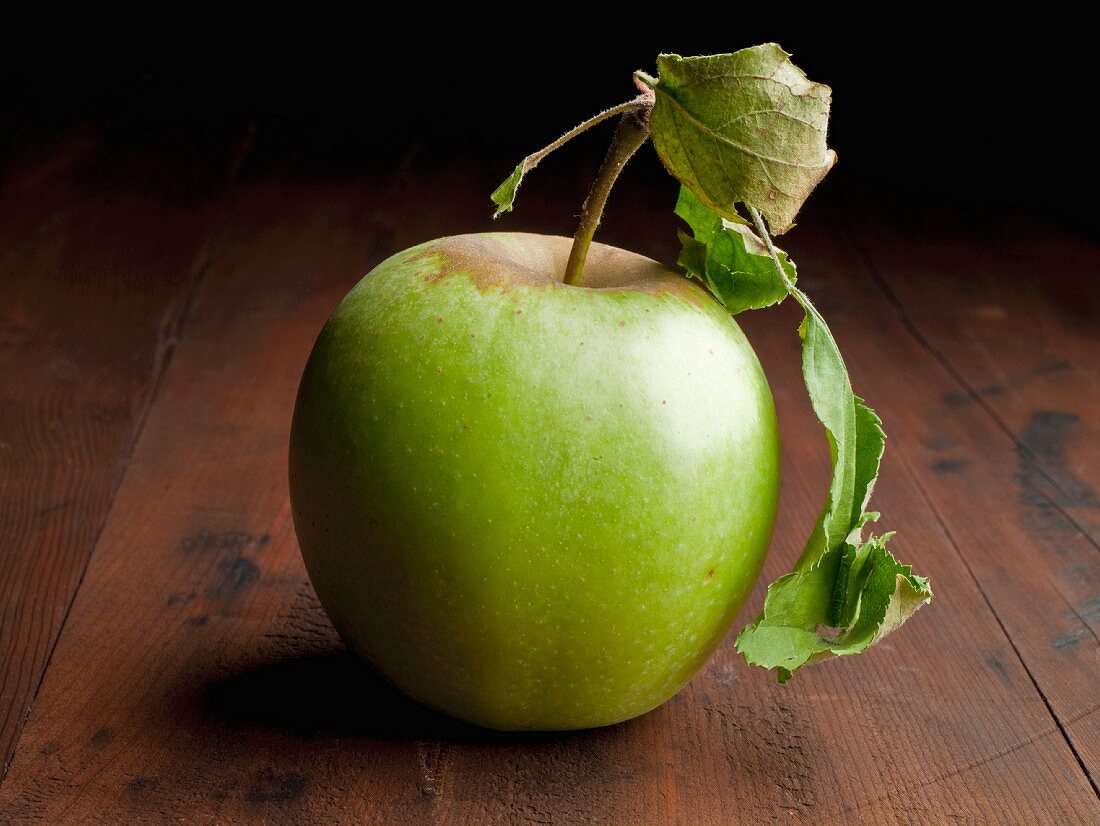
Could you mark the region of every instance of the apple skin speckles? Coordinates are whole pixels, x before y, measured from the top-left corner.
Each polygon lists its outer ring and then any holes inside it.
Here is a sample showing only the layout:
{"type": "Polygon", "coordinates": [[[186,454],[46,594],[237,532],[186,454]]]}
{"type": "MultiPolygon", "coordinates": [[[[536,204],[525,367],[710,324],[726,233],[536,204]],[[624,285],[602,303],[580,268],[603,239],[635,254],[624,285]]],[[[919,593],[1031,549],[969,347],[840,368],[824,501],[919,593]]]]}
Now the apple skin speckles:
{"type": "Polygon", "coordinates": [[[674,695],[701,667],[725,635],[759,574],[773,525],[778,488],[778,440],[771,395],[755,355],[735,321],[694,284],[642,257],[594,244],[585,273],[595,289],[532,281],[531,272],[548,272],[568,254],[569,238],[498,234],[434,241],[388,259],[351,291],[326,325],[306,366],[294,415],[289,459],[292,507],[303,558],[321,602],[348,644],[411,697],[465,720],[500,729],[577,729],[610,724],[644,713],[674,695]]]}

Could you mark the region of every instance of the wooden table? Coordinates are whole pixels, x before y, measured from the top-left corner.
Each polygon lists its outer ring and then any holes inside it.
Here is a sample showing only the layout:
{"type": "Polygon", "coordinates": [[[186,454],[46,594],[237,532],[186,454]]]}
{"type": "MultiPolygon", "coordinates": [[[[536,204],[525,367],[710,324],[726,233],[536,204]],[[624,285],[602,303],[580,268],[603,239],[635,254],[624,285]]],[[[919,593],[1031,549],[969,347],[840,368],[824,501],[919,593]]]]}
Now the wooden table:
{"type": "MultiPolygon", "coordinates": [[[[608,730],[514,737],[470,728],[421,710],[389,691],[347,654],[315,601],[298,553],[288,506],[285,453],[292,402],[304,360],[325,317],[356,280],[389,253],[437,235],[489,228],[487,193],[515,159],[486,160],[427,148],[389,151],[338,175],[288,168],[249,149],[264,137],[251,128],[227,142],[127,142],[126,135],[83,126],[14,157],[0,191],[0,610],[0,819],[3,823],[214,822],[552,822],[1079,823],[1100,821],[1100,609],[1097,273],[1100,248],[1069,232],[1010,212],[915,205],[838,181],[824,186],[787,242],[806,286],[834,328],[859,391],[882,413],[890,438],[875,502],[899,556],[933,579],[936,600],[871,654],[801,672],[786,686],[739,661],[729,639],[688,688],[658,711],[608,730]]],[[[799,378],[795,307],[742,315],[774,387],[784,440],[784,485],[778,528],[764,576],[741,620],[759,607],[763,584],[791,565],[821,502],[828,470],[826,448],[799,378]]],[[[674,189],[640,159],[616,191],[601,238],[669,261],[675,259],[674,189]]],[[[502,227],[568,232],[590,170],[548,165],[502,227]]]]}

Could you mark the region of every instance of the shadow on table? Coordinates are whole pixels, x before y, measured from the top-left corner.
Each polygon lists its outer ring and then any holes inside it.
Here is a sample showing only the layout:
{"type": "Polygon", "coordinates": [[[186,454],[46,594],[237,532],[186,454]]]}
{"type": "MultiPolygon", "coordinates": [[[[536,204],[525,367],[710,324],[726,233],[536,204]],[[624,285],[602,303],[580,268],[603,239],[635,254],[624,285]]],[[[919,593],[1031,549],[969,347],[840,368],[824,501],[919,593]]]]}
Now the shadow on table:
{"type": "Polygon", "coordinates": [[[203,695],[203,707],[213,722],[232,728],[255,728],[307,737],[359,735],[386,740],[442,740],[473,743],[507,743],[540,742],[583,736],[583,732],[545,733],[499,732],[467,724],[425,707],[405,697],[348,651],[336,651],[267,663],[208,685],[203,695]]]}

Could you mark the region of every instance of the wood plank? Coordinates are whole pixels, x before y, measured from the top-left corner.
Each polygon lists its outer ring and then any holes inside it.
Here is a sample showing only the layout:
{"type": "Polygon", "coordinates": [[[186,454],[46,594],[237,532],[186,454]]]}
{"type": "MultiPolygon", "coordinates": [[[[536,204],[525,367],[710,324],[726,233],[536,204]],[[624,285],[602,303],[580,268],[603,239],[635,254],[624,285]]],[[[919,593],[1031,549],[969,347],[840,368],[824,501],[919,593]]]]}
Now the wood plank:
{"type": "Polygon", "coordinates": [[[178,158],[156,144],[131,159],[133,165],[121,175],[111,143],[84,129],[15,161],[0,188],[0,779],[6,769],[23,722],[120,479],[142,416],[173,346],[173,337],[188,288],[203,266],[206,240],[216,217],[216,198],[225,189],[231,143],[190,168],[192,189],[182,194],[157,182],[178,158]]]}
{"type": "MultiPolygon", "coordinates": [[[[876,280],[894,302],[899,319],[926,353],[924,361],[941,363],[939,381],[922,383],[921,424],[911,408],[898,412],[921,431],[912,458],[914,473],[966,556],[985,593],[1096,786],[1100,776],[1100,744],[1093,735],[1100,693],[1100,550],[1096,543],[1100,504],[1093,487],[1100,479],[1095,460],[1100,448],[1095,412],[1100,406],[1100,315],[1094,296],[1077,292],[1100,263],[1100,248],[1038,224],[1030,233],[1016,220],[975,230],[968,241],[947,213],[901,207],[873,210],[854,204],[847,225],[856,236],[876,280]]],[[[904,379],[885,383],[885,395],[900,392],[904,379]]]]}
{"type": "MultiPolygon", "coordinates": [[[[882,286],[893,294],[906,321],[934,355],[947,363],[962,387],[942,400],[949,406],[976,404],[986,409],[1013,437],[1021,454],[1020,498],[1036,523],[1051,523],[1053,530],[1069,522],[1068,533],[1086,532],[1095,547],[1100,543],[1100,465],[1092,460],[1100,450],[1100,426],[1094,414],[1100,407],[1100,295],[1091,282],[1100,268],[1100,245],[1039,218],[1016,212],[994,212],[995,222],[946,206],[887,201],[887,209],[867,209],[857,191],[848,194],[849,228],[882,286]]],[[[1092,582],[1091,622],[1100,621],[1100,583],[1092,582]]]]}
{"type": "MultiPolygon", "coordinates": [[[[1095,798],[1061,734],[906,465],[908,431],[895,436],[877,500],[909,552],[940,587],[937,602],[901,634],[868,656],[807,672],[785,687],[739,661],[728,642],[684,693],[642,719],[608,729],[560,735],[505,736],[443,720],[396,697],[343,652],[309,590],[293,536],[286,497],[285,448],[296,379],[322,319],[356,277],[387,248],[398,249],[451,228],[484,228],[484,195],[495,177],[468,164],[434,167],[424,161],[399,195],[346,186],[259,185],[241,198],[224,245],[202,283],[191,320],[144,431],[0,797],[13,820],[352,822],[686,821],[721,822],[777,820],[896,823],[935,819],[1048,823],[1084,821],[1094,812],[1095,798]]],[[[824,445],[801,388],[793,307],[751,318],[747,325],[768,370],[781,412],[786,468],[780,523],[765,574],[772,578],[789,565],[816,514],[827,473],[824,445]]],[[[648,188],[625,185],[605,230],[612,239],[650,244],[667,217],[650,211],[648,188]]],[[[856,321],[883,303],[851,265],[853,282],[825,304],[851,300],[838,334],[871,338],[856,321]]],[[[809,282],[849,254],[823,234],[803,251],[803,278],[809,282]]],[[[907,358],[906,338],[875,331],[874,344],[907,358]]]]}

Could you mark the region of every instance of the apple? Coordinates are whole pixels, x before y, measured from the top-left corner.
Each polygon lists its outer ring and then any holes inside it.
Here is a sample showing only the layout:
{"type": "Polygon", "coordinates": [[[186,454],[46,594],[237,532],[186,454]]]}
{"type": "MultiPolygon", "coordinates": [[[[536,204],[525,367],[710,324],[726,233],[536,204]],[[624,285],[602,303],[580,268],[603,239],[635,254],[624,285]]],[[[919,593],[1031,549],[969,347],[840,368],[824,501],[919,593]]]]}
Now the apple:
{"type": "Polygon", "coordinates": [[[680,691],[719,645],[758,576],[773,528],[779,480],[778,435],[771,394],[756,356],[734,319],[703,289],[645,256],[593,243],[580,287],[562,284],[571,238],[502,233],[450,237],[415,246],[386,260],[354,287],[324,326],[304,372],[292,422],[290,477],[294,523],[309,576],[325,609],[347,644],[408,696],[463,720],[500,730],[563,730],[609,725],[645,713],[680,691]]]}

